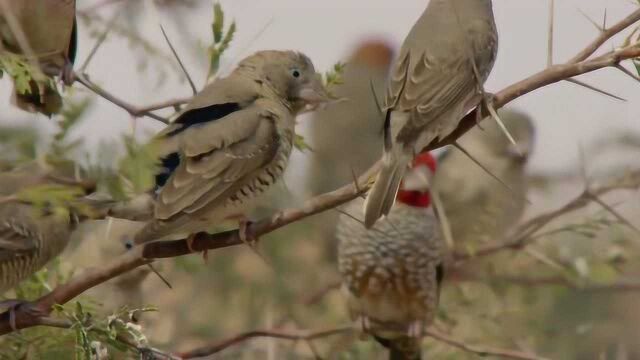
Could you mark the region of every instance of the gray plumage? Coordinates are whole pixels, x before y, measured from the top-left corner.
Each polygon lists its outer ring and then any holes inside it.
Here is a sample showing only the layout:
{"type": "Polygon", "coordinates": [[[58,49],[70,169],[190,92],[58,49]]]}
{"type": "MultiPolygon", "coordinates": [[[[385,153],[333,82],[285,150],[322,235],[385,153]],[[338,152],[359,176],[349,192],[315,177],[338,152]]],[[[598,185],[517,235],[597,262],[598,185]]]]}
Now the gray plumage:
{"type": "Polygon", "coordinates": [[[527,187],[526,164],[533,147],[534,135],[533,123],[527,115],[513,111],[501,111],[500,115],[508,129],[514,136],[518,144],[518,150],[508,141],[495,122],[486,121],[481,124],[482,128],[475,127],[460,139],[461,145],[473,155],[512,189],[513,193],[501,186],[458,149],[450,148],[439,161],[439,167],[434,179],[434,185],[441,197],[445,211],[450,223],[455,244],[459,250],[469,250],[481,243],[500,241],[506,234],[508,230],[517,224],[525,209],[527,187]]]}
{"type": "Polygon", "coordinates": [[[135,237],[136,243],[158,240],[169,235],[188,234],[208,230],[225,221],[237,221],[245,218],[246,213],[252,209],[258,197],[279,179],[287,166],[295,132],[295,116],[307,105],[327,100],[320,78],[307,56],[291,51],[261,51],[243,60],[230,76],[215,81],[194,97],[180,117],[157,136],[155,141],[161,156],[178,158],[179,163],[169,170],[168,178],[159,188],[155,202],[154,217],[135,237]]]}
{"type": "Polygon", "coordinates": [[[395,62],[387,90],[386,102],[387,118],[386,118],[383,166],[367,198],[365,222],[369,228],[378,219],[390,211],[402,177],[413,156],[434,140],[444,138],[456,129],[460,120],[482,100],[482,87],[492,69],[497,54],[498,38],[494,20],[491,0],[432,0],[409,33],[395,62]]]}

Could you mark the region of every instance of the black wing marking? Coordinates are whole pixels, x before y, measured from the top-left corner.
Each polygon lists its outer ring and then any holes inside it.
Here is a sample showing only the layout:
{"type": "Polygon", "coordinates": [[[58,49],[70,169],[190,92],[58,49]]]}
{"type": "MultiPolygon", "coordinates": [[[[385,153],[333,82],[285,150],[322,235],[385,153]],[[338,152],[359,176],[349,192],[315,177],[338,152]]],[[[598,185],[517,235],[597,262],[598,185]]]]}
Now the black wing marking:
{"type": "Polygon", "coordinates": [[[192,126],[203,123],[218,120],[232,113],[241,109],[240,105],[237,103],[225,103],[221,104],[217,104],[201,108],[189,110],[176,119],[175,123],[184,125],[166,134],[166,136],[173,136],[182,132],[192,126]]]}
{"type": "MultiPolygon", "coordinates": [[[[220,119],[232,113],[241,109],[239,103],[223,103],[190,110],[178,117],[174,123],[184,125],[166,134],[167,137],[173,136],[180,133],[192,126],[220,119]]],[[[155,189],[156,191],[165,185],[171,175],[180,164],[180,157],[178,153],[174,152],[161,159],[162,170],[155,175],[155,189]]]]}

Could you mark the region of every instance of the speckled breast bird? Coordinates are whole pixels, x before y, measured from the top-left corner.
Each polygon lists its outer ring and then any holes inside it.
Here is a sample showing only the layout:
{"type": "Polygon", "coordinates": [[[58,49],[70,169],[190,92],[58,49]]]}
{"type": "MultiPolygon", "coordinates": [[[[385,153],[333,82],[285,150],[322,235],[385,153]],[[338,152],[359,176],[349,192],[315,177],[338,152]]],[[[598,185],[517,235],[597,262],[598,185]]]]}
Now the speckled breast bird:
{"type": "MultiPolygon", "coordinates": [[[[46,212],[38,209],[33,205],[15,202],[2,202],[0,206],[0,294],[12,288],[26,278],[40,269],[47,263],[62,252],[69,241],[71,232],[75,227],[76,223],[68,212],[60,211],[46,212]]],[[[29,187],[41,184],[46,180],[30,171],[18,171],[0,174],[0,196],[9,196],[29,187]]]]}
{"type": "Polygon", "coordinates": [[[527,178],[526,165],[533,148],[535,131],[532,120],[525,114],[510,110],[501,110],[500,114],[506,126],[516,139],[518,148],[508,141],[495,122],[482,122],[482,128],[477,127],[471,130],[459,140],[465,149],[471,153],[511,188],[512,193],[501,187],[487,174],[458,149],[450,148],[438,158],[439,166],[434,178],[434,186],[441,197],[445,213],[450,223],[454,242],[458,251],[470,250],[479,244],[498,241],[503,238],[510,229],[518,223],[526,207],[527,178]]]}
{"type": "MultiPolygon", "coordinates": [[[[68,83],[70,79],[70,71],[76,54],[77,40],[77,29],[75,17],[76,0],[21,0],[4,2],[11,14],[4,11],[0,12],[0,37],[2,48],[10,52],[18,54],[29,55],[15,30],[9,17],[13,15],[24,36],[44,75],[51,77],[60,76],[68,83]]],[[[12,99],[16,106],[27,111],[37,111],[49,116],[60,111],[62,100],[55,86],[40,82],[30,81],[30,93],[20,94],[15,88],[12,99]]]]}
{"type": "Polygon", "coordinates": [[[154,206],[154,218],[135,235],[135,243],[139,244],[178,234],[192,234],[210,229],[226,221],[240,222],[241,236],[246,235],[246,215],[255,205],[259,197],[281,177],[287,165],[292,148],[296,115],[306,107],[327,101],[328,97],[321,80],[309,58],[301,53],[290,51],[261,51],[241,61],[236,69],[227,77],[216,80],[195,96],[175,122],[157,136],[155,142],[162,158],[163,171],[155,177],[158,188],[154,206]]]}
{"type": "MultiPolygon", "coordinates": [[[[343,280],[343,289],[352,318],[360,323],[365,332],[371,332],[378,341],[390,350],[390,359],[420,359],[420,339],[424,326],[429,325],[435,318],[443,273],[444,242],[437,219],[431,206],[427,183],[418,184],[414,183],[409,187],[403,185],[397,194],[397,201],[385,219],[377,222],[373,228],[367,230],[359,220],[362,214],[362,200],[357,200],[349,204],[344,214],[340,217],[337,229],[339,270],[343,280]],[[393,327],[389,330],[376,330],[380,327],[393,327]]],[[[428,152],[416,156],[411,169],[406,175],[410,176],[414,172],[435,171],[435,160],[428,152]]]]}
{"type": "Polygon", "coordinates": [[[463,117],[470,111],[478,106],[484,96],[483,85],[491,72],[497,54],[498,40],[491,0],[432,0],[409,33],[394,64],[387,89],[383,165],[365,203],[365,225],[370,228],[382,215],[387,215],[393,204],[403,175],[414,156],[435,139],[442,139],[454,131],[463,117]]]}

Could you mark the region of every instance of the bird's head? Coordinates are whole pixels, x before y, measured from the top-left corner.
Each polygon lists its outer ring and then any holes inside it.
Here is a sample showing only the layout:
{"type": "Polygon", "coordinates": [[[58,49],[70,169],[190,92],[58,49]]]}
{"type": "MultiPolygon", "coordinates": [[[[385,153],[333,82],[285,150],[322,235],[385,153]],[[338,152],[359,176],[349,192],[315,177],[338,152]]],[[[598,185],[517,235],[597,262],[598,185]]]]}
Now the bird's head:
{"type": "MultiPolygon", "coordinates": [[[[488,155],[497,159],[502,159],[514,164],[525,164],[529,158],[533,149],[535,137],[535,129],[532,121],[530,117],[523,113],[511,110],[501,110],[499,114],[509,132],[515,139],[517,145],[512,144],[493,119],[488,119],[479,124],[483,129],[474,129],[481,147],[488,151],[488,155]]],[[[474,150],[475,146],[471,146],[468,150],[474,150]]]]}
{"type": "Polygon", "coordinates": [[[261,51],[247,58],[240,63],[240,68],[251,68],[252,72],[268,85],[280,97],[284,98],[293,108],[296,113],[308,106],[316,106],[329,101],[329,96],[322,82],[321,76],[317,73],[311,60],[304,54],[292,51],[261,51]]]}
{"type": "Polygon", "coordinates": [[[428,152],[423,152],[415,157],[411,167],[404,176],[403,181],[397,195],[397,201],[413,207],[421,207],[425,208],[430,206],[431,200],[429,192],[430,180],[436,169],[436,159],[428,152]]]}

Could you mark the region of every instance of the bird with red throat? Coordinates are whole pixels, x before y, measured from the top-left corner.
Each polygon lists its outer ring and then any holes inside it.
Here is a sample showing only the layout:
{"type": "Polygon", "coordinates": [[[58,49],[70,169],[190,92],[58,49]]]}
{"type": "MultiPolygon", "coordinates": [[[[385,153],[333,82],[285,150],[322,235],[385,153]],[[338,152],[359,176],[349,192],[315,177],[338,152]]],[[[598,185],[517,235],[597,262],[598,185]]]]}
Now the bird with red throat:
{"type": "Polygon", "coordinates": [[[363,223],[362,199],[356,199],[348,205],[339,220],[337,228],[338,248],[338,264],[350,314],[365,333],[370,333],[380,343],[389,349],[390,359],[421,359],[420,342],[424,327],[432,323],[437,311],[440,288],[444,272],[443,267],[445,245],[437,217],[432,206],[428,180],[436,169],[436,161],[428,152],[418,154],[405,175],[393,206],[386,217],[367,230],[363,223]]]}

